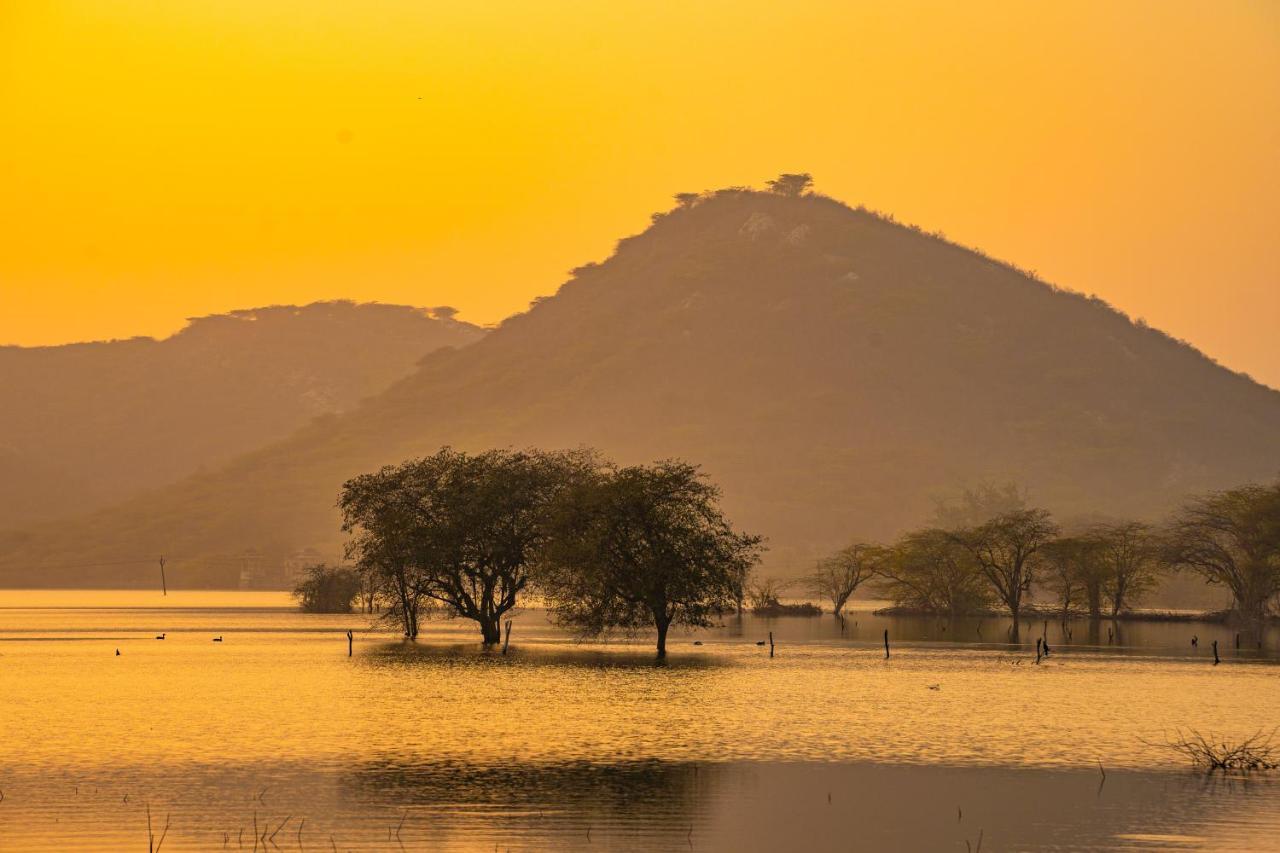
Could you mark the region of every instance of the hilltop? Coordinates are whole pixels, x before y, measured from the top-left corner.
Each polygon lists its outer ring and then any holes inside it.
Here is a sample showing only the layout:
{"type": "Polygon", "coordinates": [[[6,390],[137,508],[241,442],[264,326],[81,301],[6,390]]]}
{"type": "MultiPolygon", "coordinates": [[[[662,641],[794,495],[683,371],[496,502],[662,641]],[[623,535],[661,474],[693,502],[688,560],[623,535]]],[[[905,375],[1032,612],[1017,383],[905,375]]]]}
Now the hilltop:
{"type": "Polygon", "coordinates": [[[481,329],[452,319],[447,308],[434,317],[428,311],[404,306],[331,302],[302,306],[275,306],[191,319],[183,330],[163,340],[147,338],[46,347],[0,346],[0,482],[0,519],[12,526],[103,506],[196,472],[221,466],[239,454],[284,437],[317,416],[345,411],[411,372],[424,355],[443,346],[462,346],[481,337],[481,329]]]}
{"type": "Polygon", "coordinates": [[[1224,368],[1186,344],[1135,322],[1098,300],[1052,287],[1008,265],[880,216],[824,197],[726,190],[686,202],[619,246],[607,261],[579,268],[558,291],[468,347],[432,352],[412,373],[346,412],[310,423],[281,441],[152,493],[72,522],[11,532],[0,537],[0,581],[28,585],[141,583],[136,571],[104,565],[164,550],[189,559],[189,583],[235,583],[233,570],[202,559],[254,547],[270,560],[307,546],[334,553],[342,540],[332,503],[344,478],[448,444],[468,450],[491,446],[596,447],[622,462],[677,456],[699,462],[724,489],[726,510],[741,527],[770,538],[769,571],[798,572],[815,556],[854,537],[887,537],[929,515],[935,498],[982,479],[1014,479],[1027,487],[1033,500],[1058,512],[1151,516],[1191,492],[1275,475],[1280,468],[1280,393],[1224,368]]]}

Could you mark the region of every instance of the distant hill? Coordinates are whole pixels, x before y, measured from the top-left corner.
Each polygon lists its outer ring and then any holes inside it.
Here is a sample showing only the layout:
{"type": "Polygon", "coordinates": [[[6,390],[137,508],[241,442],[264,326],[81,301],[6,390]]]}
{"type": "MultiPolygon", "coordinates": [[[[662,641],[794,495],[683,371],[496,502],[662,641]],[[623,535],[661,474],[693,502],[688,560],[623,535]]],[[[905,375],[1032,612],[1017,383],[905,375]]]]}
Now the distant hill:
{"type": "Polygon", "coordinates": [[[480,329],[451,319],[447,309],[434,319],[427,311],[402,306],[332,302],[299,307],[270,307],[192,319],[184,329],[163,341],[149,338],[48,347],[0,347],[0,525],[10,526],[96,508],[196,472],[202,466],[215,469],[237,455],[283,437],[319,415],[344,411],[411,372],[421,357],[441,347],[466,345],[482,336],[480,329]]]}
{"type": "Polygon", "coordinates": [[[581,268],[559,291],[468,347],[432,353],[412,374],[348,412],[312,423],[282,441],[143,497],[69,523],[11,532],[0,538],[0,580],[11,585],[150,584],[152,571],[110,565],[167,549],[189,561],[174,573],[190,583],[235,583],[234,563],[201,560],[253,548],[272,561],[305,546],[333,553],[342,541],[332,503],[343,479],[450,443],[456,447],[593,445],[623,462],[678,456],[699,462],[724,487],[728,512],[740,525],[770,538],[769,572],[798,573],[817,555],[856,536],[887,537],[931,514],[935,497],[983,479],[1017,480],[1036,502],[1063,514],[1152,515],[1193,491],[1273,476],[1280,470],[1280,393],[1225,369],[1187,345],[1132,321],[1098,300],[1053,288],[1001,262],[827,198],[729,190],[663,214],[643,234],[623,240],[609,260],[581,268]]]}

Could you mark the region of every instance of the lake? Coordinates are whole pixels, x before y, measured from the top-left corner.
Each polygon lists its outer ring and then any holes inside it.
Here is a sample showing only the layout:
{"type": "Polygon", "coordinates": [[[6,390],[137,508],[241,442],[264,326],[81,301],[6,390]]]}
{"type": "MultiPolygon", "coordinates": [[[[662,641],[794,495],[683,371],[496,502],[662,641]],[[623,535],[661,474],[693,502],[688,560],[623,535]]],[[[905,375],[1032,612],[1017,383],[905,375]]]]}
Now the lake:
{"type": "Polygon", "coordinates": [[[647,638],[583,644],[551,626],[536,608],[515,617],[509,654],[481,649],[471,622],[430,621],[415,644],[364,615],[302,615],[283,592],[1,591],[0,611],[0,849],[147,849],[147,807],[156,838],[169,823],[162,849],[463,850],[970,850],[1033,850],[1280,849],[1280,774],[1211,776],[1193,770],[1165,744],[1181,728],[1237,738],[1280,723],[1280,668],[1274,631],[1259,648],[1237,648],[1230,628],[1202,623],[1035,623],[1010,644],[1007,621],[875,617],[872,602],[857,602],[846,618],[730,618],[722,628],[672,636],[668,661],[658,665],[647,638]],[[1044,633],[1053,653],[1037,666],[1034,643],[1044,633]],[[348,628],[355,631],[354,656],[347,656],[348,628]],[[1212,664],[1216,638],[1223,663],[1212,664]]]}

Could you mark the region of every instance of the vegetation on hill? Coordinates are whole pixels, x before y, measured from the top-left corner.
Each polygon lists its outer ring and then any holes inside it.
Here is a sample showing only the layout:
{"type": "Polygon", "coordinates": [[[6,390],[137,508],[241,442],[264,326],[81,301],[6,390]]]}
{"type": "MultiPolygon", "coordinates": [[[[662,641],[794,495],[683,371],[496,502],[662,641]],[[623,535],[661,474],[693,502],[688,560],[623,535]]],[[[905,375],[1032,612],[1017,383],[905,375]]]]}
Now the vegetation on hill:
{"type": "Polygon", "coordinates": [[[872,213],[809,193],[786,193],[736,189],[687,196],[642,234],[621,241],[609,260],[579,268],[560,290],[466,348],[434,352],[409,376],[341,415],[319,419],[280,442],[105,511],[70,522],[0,534],[0,583],[57,584],[143,582],[140,569],[106,564],[164,551],[175,555],[173,575],[212,584],[235,582],[212,563],[191,562],[252,548],[272,556],[311,546],[333,554],[342,541],[332,496],[347,478],[448,445],[464,450],[507,446],[596,447],[622,464],[672,457],[697,459],[723,490],[726,513],[770,541],[767,570],[792,575],[844,544],[851,529],[883,542],[927,515],[936,496],[985,479],[1017,479],[1060,518],[1087,513],[1150,519],[1189,494],[1272,477],[1280,467],[1280,395],[1090,297],[1056,289],[1010,266],[872,213]]]}
{"type": "Polygon", "coordinates": [[[443,346],[460,346],[480,338],[480,329],[451,319],[450,308],[431,312],[402,306],[332,302],[299,307],[279,306],[192,319],[184,329],[163,341],[148,338],[36,348],[0,347],[0,496],[0,526],[8,527],[96,508],[204,469],[214,470],[236,456],[282,438],[317,416],[345,411],[412,371],[421,357],[443,346]]]}

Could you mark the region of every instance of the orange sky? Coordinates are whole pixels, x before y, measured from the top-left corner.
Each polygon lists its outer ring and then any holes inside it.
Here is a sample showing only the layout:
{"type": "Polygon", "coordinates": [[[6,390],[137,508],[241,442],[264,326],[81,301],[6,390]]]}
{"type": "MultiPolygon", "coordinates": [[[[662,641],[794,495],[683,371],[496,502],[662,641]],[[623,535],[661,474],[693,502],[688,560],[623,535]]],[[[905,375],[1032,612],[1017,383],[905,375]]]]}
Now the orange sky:
{"type": "Polygon", "coordinates": [[[33,344],[172,332],[189,316],[259,305],[341,297],[459,307],[467,320],[494,322],[557,287],[570,267],[606,256],[618,237],[641,230],[674,192],[762,182],[782,170],[809,170],[827,194],[883,210],[1032,269],[1060,285],[1095,294],[1274,386],[1280,386],[1280,2],[847,2],[568,0],[326,2],[322,0],[4,1],[0,11],[0,342],[33,344]]]}

